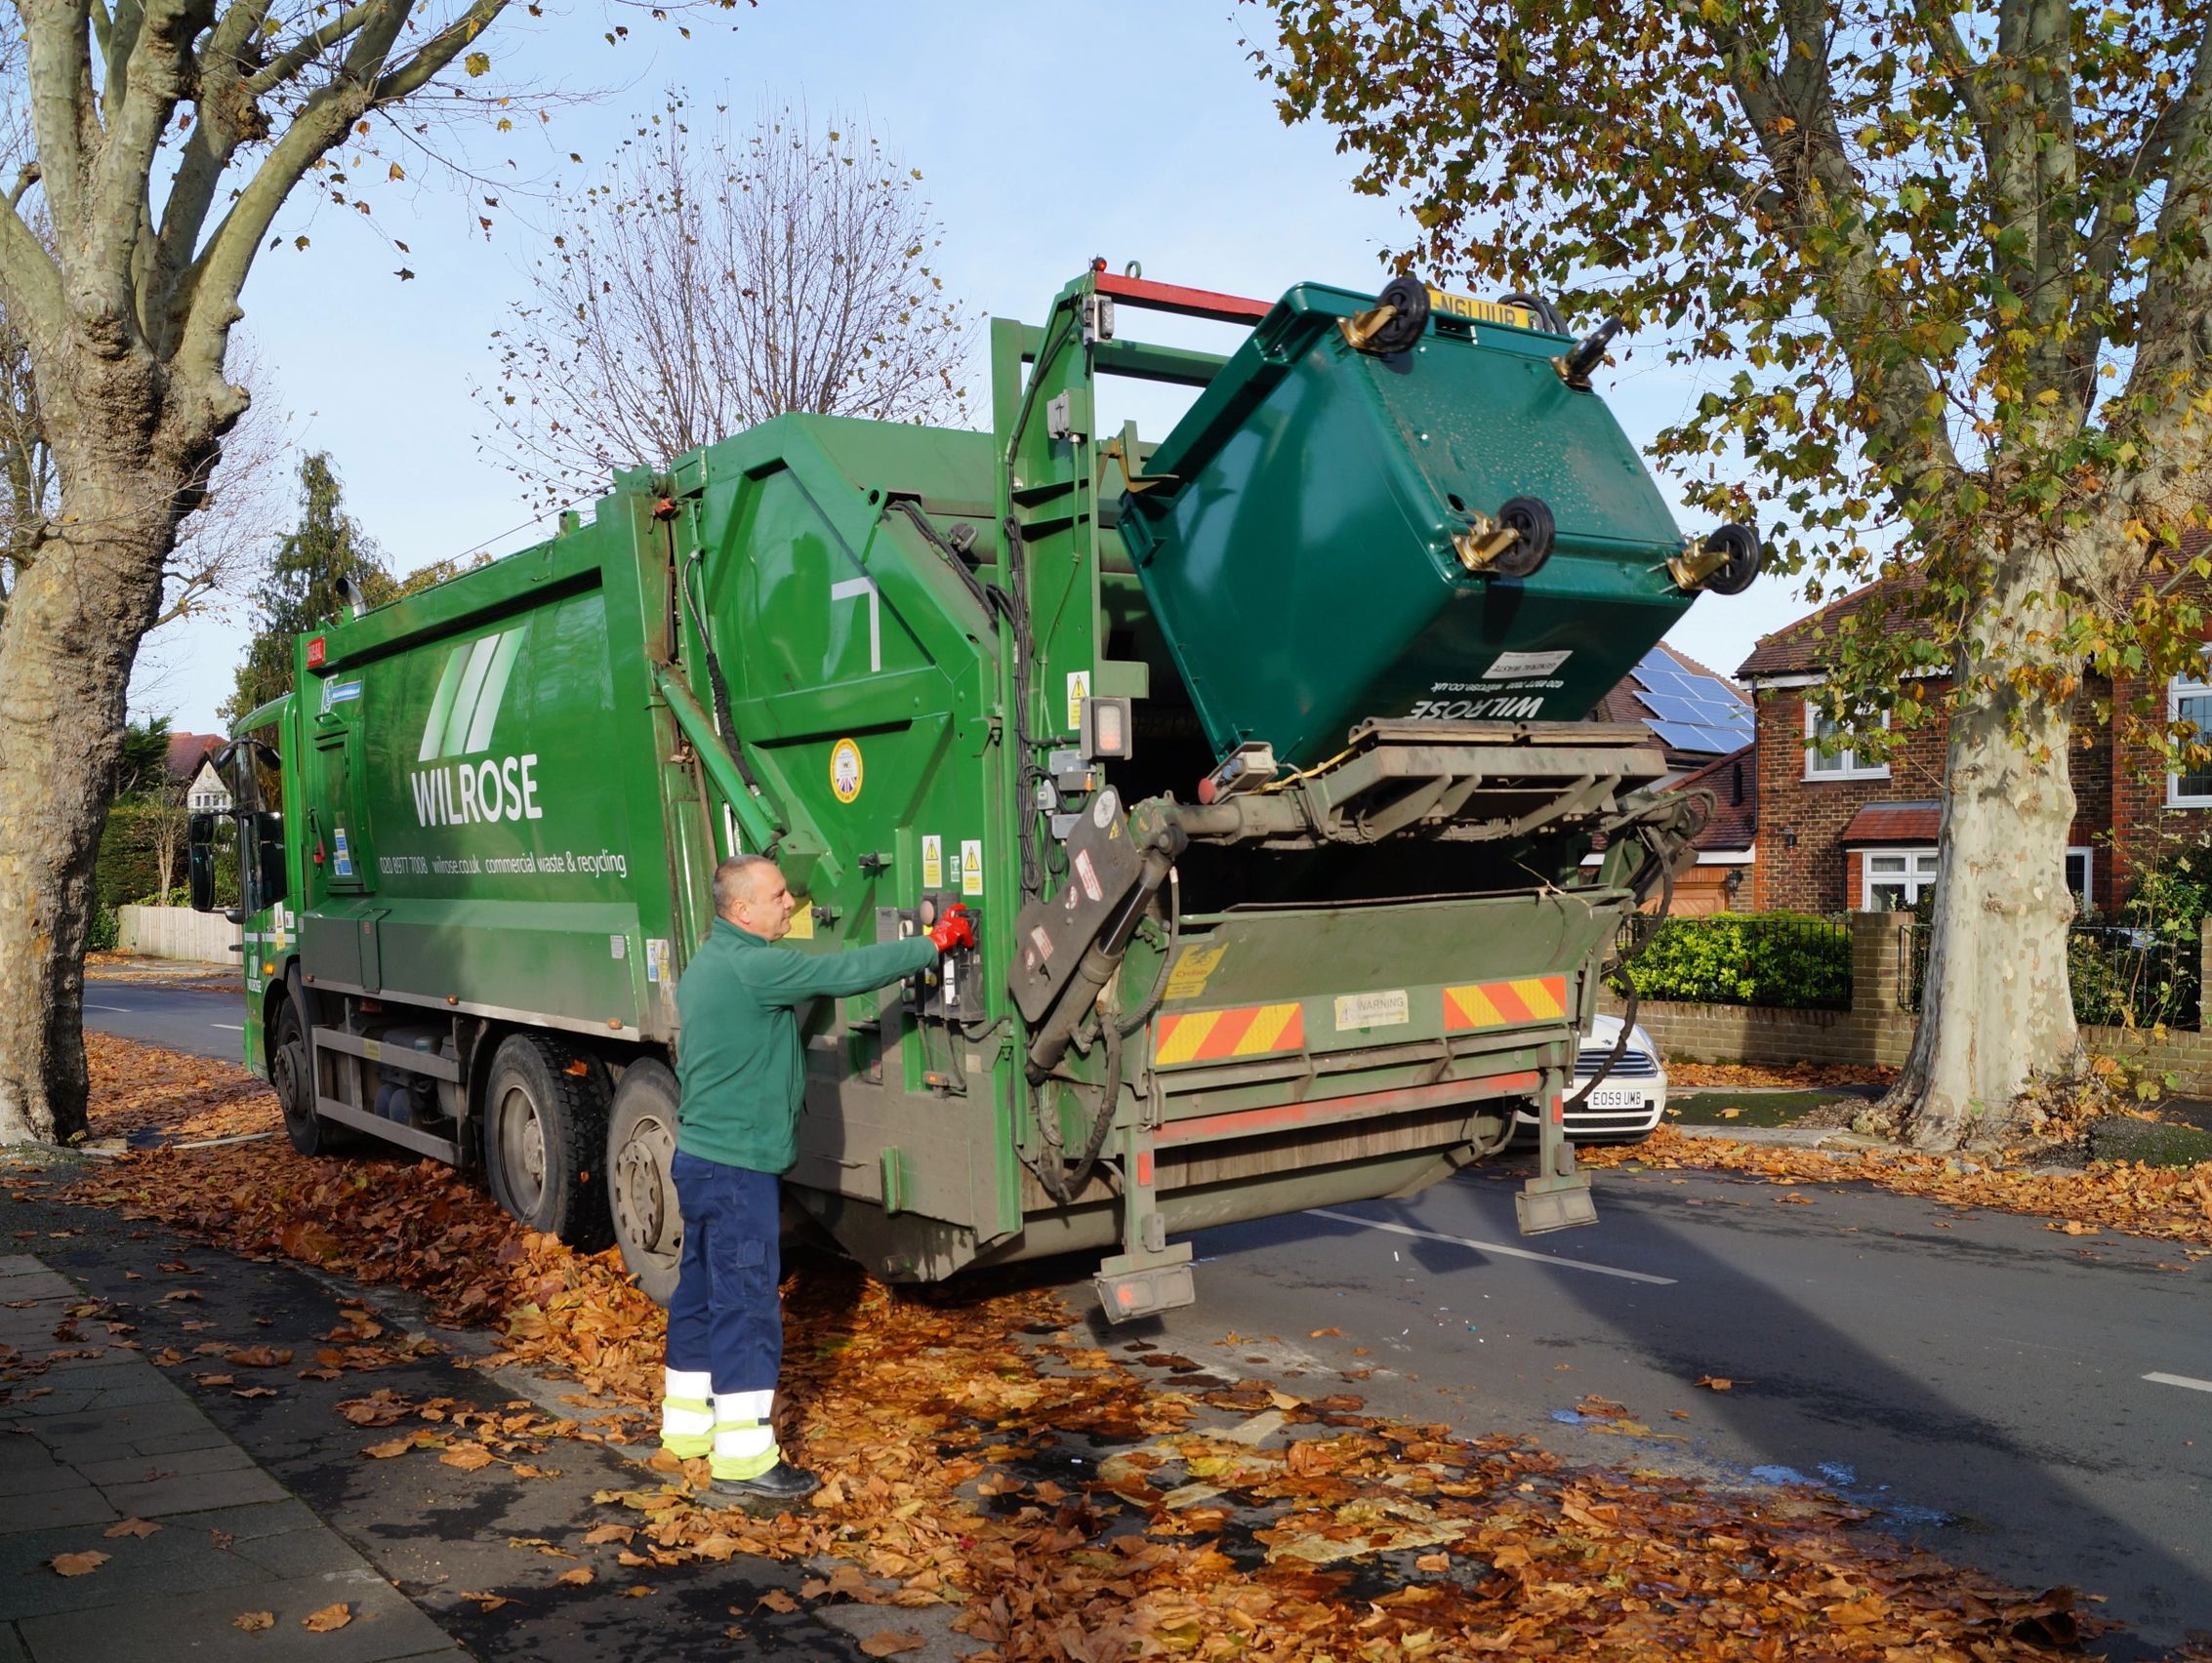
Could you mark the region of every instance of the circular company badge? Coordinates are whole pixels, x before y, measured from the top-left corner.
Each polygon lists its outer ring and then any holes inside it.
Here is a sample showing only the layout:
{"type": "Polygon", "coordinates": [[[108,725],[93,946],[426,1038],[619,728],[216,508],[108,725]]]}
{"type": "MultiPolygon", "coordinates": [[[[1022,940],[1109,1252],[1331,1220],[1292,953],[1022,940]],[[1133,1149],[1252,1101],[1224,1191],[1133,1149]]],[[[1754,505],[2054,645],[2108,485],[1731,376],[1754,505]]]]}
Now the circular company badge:
{"type": "Polygon", "coordinates": [[[844,737],[836,743],[830,756],[829,772],[833,792],[840,802],[851,804],[860,794],[864,781],[864,768],[861,752],[855,741],[844,737]]]}

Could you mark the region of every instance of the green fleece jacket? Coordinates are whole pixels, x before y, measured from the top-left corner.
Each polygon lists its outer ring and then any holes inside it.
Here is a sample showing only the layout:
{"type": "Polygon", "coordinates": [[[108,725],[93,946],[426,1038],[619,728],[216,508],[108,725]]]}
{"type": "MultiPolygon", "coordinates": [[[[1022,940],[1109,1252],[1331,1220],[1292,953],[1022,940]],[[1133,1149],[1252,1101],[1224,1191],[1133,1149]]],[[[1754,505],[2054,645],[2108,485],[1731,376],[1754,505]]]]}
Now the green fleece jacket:
{"type": "Polygon", "coordinates": [[[804,1090],[804,1054],[795,1007],[816,996],[849,996],[874,990],[929,966],[938,954],[926,936],[830,953],[811,953],[781,948],[718,918],[678,983],[676,1001],[680,1015],[678,1149],[703,1159],[781,1175],[796,1162],[796,1120],[804,1090]]]}

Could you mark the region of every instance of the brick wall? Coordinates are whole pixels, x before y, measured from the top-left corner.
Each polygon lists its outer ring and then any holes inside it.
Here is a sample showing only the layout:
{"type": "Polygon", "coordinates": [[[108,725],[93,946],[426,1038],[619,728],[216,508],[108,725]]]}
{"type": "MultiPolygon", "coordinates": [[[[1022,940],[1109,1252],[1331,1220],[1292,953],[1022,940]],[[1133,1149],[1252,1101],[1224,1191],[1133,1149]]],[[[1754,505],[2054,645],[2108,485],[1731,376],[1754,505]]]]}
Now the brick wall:
{"type": "MultiPolygon", "coordinates": [[[[1864,901],[1856,862],[1847,862],[1843,833],[1861,808],[1872,802],[1936,801],[1942,797],[1948,722],[1942,715],[1905,737],[1885,778],[1807,778],[1805,705],[1810,688],[1782,686],[1757,693],[1759,839],[1752,911],[1783,910],[1826,913],[1858,909],[1864,901]]],[[[2092,873],[2098,909],[2109,913],[2116,902],[2109,892],[2114,863],[2107,853],[2115,791],[2110,727],[2095,722],[2078,729],[2069,766],[2078,806],[2071,843],[2098,849],[2092,873]]],[[[2097,682],[2084,698],[2085,712],[2105,691],[2097,682]]],[[[1941,696],[1945,682],[1930,684],[1930,698],[1941,696]]],[[[2212,814],[2192,815],[2212,830],[2212,814]]],[[[2163,805],[2163,771],[2155,783],[2163,805]]]]}
{"type": "Polygon", "coordinates": [[[2113,906],[2131,892],[2139,872],[2156,863],[2161,853],[2179,844],[2196,842],[2212,834],[2212,810],[2168,808],[2168,765],[2152,744],[2128,732],[2137,720],[2163,721],[2166,709],[2165,691],[2134,678],[2122,678],[2112,685],[2113,708],[2122,737],[2116,746],[2107,740],[2108,776],[2107,792],[2111,831],[2100,851],[2100,861],[2114,876],[2113,906]]]}
{"type": "MultiPolygon", "coordinates": [[[[1855,913],[1850,915],[1853,953],[1853,1006],[1848,1012],[1650,1000],[1640,1002],[1637,1017],[1668,1060],[1785,1067],[1799,1062],[1901,1068],[1910,1047],[1916,1022],[1899,1006],[1905,919],[1894,913],[1855,913]]],[[[2093,1054],[2114,1056],[2155,1077],[2169,1077],[2172,1089],[2183,1095],[2212,1095],[2212,1032],[2171,1031],[2159,1037],[2139,1030],[2086,1026],[2081,1031],[2082,1043],[2093,1054]]],[[[2205,986],[2212,987],[2212,919],[2206,920],[2199,942],[2205,986]]],[[[1622,1003],[1607,992],[1600,1004],[1609,1014],[1621,1015],[1622,1003]]]]}

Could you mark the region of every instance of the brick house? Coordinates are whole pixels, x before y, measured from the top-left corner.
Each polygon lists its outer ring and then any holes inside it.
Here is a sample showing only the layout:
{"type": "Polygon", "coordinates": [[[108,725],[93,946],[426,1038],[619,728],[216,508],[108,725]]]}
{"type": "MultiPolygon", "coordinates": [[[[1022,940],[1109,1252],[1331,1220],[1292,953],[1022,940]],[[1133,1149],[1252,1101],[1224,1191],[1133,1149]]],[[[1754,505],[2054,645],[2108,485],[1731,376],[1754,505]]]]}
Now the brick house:
{"type": "MultiPolygon", "coordinates": [[[[1831,913],[1909,907],[1933,880],[1948,723],[1940,714],[1884,763],[1863,760],[1847,747],[1827,756],[1808,747],[1823,731],[1810,699],[1825,676],[1823,656],[1840,618],[1883,602],[1892,590],[1880,583],[1847,595],[1760,641],[1737,672],[1756,703],[1758,847],[1752,885],[1755,909],[1831,913]]],[[[2096,703],[2123,712],[2157,690],[2140,681],[2089,678],[2068,760],[2077,808],[2066,860],[2067,880],[2085,912],[2109,915],[2132,894],[2138,875],[2166,845],[2212,836],[2212,771],[2174,773],[2155,747],[2088,714],[2096,703]]],[[[2212,733],[2212,664],[2200,678],[2180,679],[2163,691],[2166,711],[2212,733]]]]}
{"type": "Polygon", "coordinates": [[[1750,908],[1756,804],[1754,767],[1750,759],[1753,712],[1743,689],[1663,641],[1655,647],[1608,694],[1591,715],[1594,720],[1646,725],[1663,747],[1671,784],[1713,791],[1719,809],[1696,843],[1699,861],[1676,881],[1670,911],[1680,916],[1750,908]]]}

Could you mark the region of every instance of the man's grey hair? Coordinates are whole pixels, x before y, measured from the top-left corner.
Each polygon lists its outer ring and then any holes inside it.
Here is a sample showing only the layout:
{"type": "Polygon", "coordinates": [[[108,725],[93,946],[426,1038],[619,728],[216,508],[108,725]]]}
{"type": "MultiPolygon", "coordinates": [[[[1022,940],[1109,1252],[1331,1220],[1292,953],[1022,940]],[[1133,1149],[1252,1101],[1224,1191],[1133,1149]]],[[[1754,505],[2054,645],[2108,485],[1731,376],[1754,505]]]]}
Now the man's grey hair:
{"type": "Polygon", "coordinates": [[[715,870],[712,882],[713,902],[717,914],[728,916],[738,901],[752,899],[762,874],[761,869],[774,870],[775,863],[767,857],[757,854],[739,854],[720,862],[715,870]]]}

